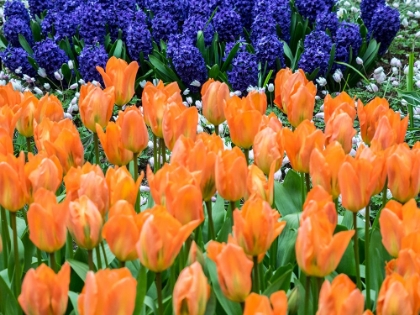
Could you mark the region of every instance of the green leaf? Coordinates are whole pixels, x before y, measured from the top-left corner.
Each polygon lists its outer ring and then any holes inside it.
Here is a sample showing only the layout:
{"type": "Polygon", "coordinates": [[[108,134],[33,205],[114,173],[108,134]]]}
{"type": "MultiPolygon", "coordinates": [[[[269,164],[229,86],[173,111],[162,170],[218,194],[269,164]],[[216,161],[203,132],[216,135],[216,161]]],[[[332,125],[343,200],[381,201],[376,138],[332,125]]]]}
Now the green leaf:
{"type": "Polygon", "coordinates": [[[0,34],[0,48],[5,49],[7,48],[8,44],[8,42],[6,38],[5,38],[3,34],[0,34]]]}
{"type": "Polygon", "coordinates": [[[180,86],[181,90],[185,89],[184,85],[173,70],[167,65],[165,64],[155,56],[153,55],[149,55],[149,60],[151,64],[155,69],[155,70],[160,77],[166,82],[172,82],[177,81],[180,86]]]}
{"type": "Polygon", "coordinates": [[[270,280],[270,284],[267,288],[263,293],[265,295],[269,297],[275,292],[281,290],[287,292],[290,286],[290,282],[292,274],[293,269],[293,265],[289,264],[283,266],[276,270],[276,271],[273,276],[270,280]]]}
{"type": "Polygon", "coordinates": [[[124,42],[120,39],[118,39],[115,43],[111,50],[112,52],[112,56],[115,56],[116,58],[120,58],[122,57],[123,47],[124,42]]]}
{"type": "Polygon", "coordinates": [[[61,68],[62,73],[64,77],[67,82],[70,82],[72,75],[72,73],[67,63],[64,63],[61,68]]]}
{"type": "Polygon", "coordinates": [[[25,37],[20,34],[18,35],[19,41],[19,42],[24,50],[31,56],[33,56],[33,51],[31,47],[27,41],[25,37]]]}
{"type": "Polygon", "coordinates": [[[75,315],[79,315],[78,310],[77,303],[79,295],[80,294],[74,293],[76,292],[69,291],[68,295],[72,306],[73,306],[73,310],[75,315]]]}
{"type": "Polygon", "coordinates": [[[279,237],[279,249],[277,253],[277,262],[278,266],[285,265],[289,263],[293,264],[296,262],[295,251],[295,246],[297,235],[297,231],[299,227],[300,214],[290,214],[283,217],[281,221],[286,221],[286,225],[283,231],[279,237]]]}
{"type": "Polygon", "coordinates": [[[140,269],[138,273],[137,280],[136,305],[135,303],[135,306],[134,315],[140,315],[142,310],[148,287],[147,286],[147,277],[146,272],[147,272],[146,268],[142,265],[140,265],[140,269]]]}
{"type": "Polygon", "coordinates": [[[213,206],[213,216],[215,228],[215,229],[216,236],[221,229],[224,223],[224,219],[226,215],[226,212],[224,204],[224,199],[219,195],[218,194],[216,201],[213,206]]]}
{"type": "Polygon", "coordinates": [[[35,246],[29,238],[29,232],[27,229],[22,236],[22,240],[24,247],[24,272],[28,271],[31,267],[32,263],[32,259],[36,250],[35,246]]]}
{"type": "Polygon", "coordinates": [[[298,213],[302,211],[303,204],[301,191],[302,187],[300,174],[292,170],[290,170],[287,174],[283,183],[275,183],[275,203],[276,207],[284,217],[289,214],[298,213]]]}
{"type": "MultiPolygon", "coordinates": [[[[107,243],[104,240],[105,244],[104,242],[105,251],[108,263],[110,264],[115,258],[115,256],[111,251],[107,243]]],[[[100,253],[102,261],[103,266],[105,263],[103,255],[102,246],[100,246],[101,248],[100,253]]],[[[94,250],[93,253],[93,260],[95,264],[97,261],[96,250],[94,250]]]]}
{"type": "Polygon", "coordinates": [[[216,64],[210,69],[209,74],[209,78],[211,78],[216,79],[218,76],[220,72],[220,69],[218,64],[216,64]]]}
{"type": "Polygon", "coordinates": [[[217,313],[215,313],[217,301],[216,298],[214,291],[212,289],[211,294],[206,306],[206,310],[204,315],[213,315],[217,313]]]}
{"type": "Polygon", "coordinates": [[[32,20],[31,20],[30,24],[34,40],[37,42],[42,40],[41,30],[41,26],[40,26],[39,22],[32,20]]]}
{"type": "Polygon", "coordinates": [[[233,59],[236,55],[240,47],[240,43],[239,42],[235,44],[235,45],[232,49],[228,55],[226,59],[223,63],[222,66],[221,71],[224,72],[228,69],[233,59]]]}
{"type": "Polygon", "coordinates": [[[293,54],[288,44],[284,41],[282,41],[283,43],[283,47],[284,53],[289,60],[291,65],[292,61],[293,63],[294,58],[293,54]]]}
{"type": "Polygon", "coordinates": [[[227,217],[226,218],[223,225],[216,238],[218,242],[227,242],[228,238],[228,237],[231,232],[232,223],[231,218],[227,217]]]}
{"type": "MultiPolygon", "coordinates": [[[[352,242],[349,242],[349,243],[341,259],[339,264],[336,269],[337,274],[338,273],[344,273],[350,276],[355,276],[356,272],[354,255],[354,251],[352,242]]],[[[342,231],[346,231],[350,230],[346,227],[342,225],[337,225],[335,230],[335,234],[342,231]]],[[[346,211],[349,212],[351,211],[346,211]]]]}
{"type": "Polygon", "coordinates": [[[80,278],[81,278],[84,282],[86,277],[88,270],[89,272],[89,268],[87,264],[81,262],[74,259],[69,259],[67,260],[71,267],[80,278]]]}
{"type": "Polygon", "coordinates": [[[16,299],[14,295],[2,277],[0,277],[0,312],[3,314],[11,315],[15,315],[19,314],[19,307],[16,299]]]}
{"type": "Polygon", "coordinates": [[[402,98],[406,101],[407,101],[408,105],[416,107],[416,106],[420,106],[420,92],[415,91],[409,92],[410,91],[397,90],[398,96],[402,98]]]}

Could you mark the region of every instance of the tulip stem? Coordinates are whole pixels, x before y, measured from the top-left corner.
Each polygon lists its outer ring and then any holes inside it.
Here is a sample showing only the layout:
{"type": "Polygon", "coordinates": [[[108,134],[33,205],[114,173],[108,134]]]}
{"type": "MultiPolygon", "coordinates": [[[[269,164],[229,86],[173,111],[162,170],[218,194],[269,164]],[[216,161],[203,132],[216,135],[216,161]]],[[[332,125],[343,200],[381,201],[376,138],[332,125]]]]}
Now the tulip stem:
{"type": "Polygon", "coordinates": [[[41,251],[38,247],[37,249],[37,260],[38,266],[40,266],[42,262],[42,256],[41,251]]]}
{"type": "Polygon", "coordinates": [[[215,134],[218,135],[219,135],[219,125],[214,125],[215,130],[215,134]]]}
{"type": "Polygon", "coordinates": [[[158,313],[159,315],[163,315],[164,313],[163,305],[162,292],[162,277],[160,272],[158,273],[156,273],[156,280],[155,278],[157,291],[158,305],[158,313]]]}
{"type": "Polygon", "coordinates": [[[210,199],[209,201],[205,201],[208,217],[208,224],[210,240],[214,240],[215,239],[215,235],[214,224],[212,214],[212,202],[210,199]]]}
{"type": "Polygon", "coordinates": [[[98,166],[99,164],[99,141],[97,133],[94,133],[93,135],[94,139],[94,143],[95,157],[95,162],[98,166]]]}
{"type": "Polygon", "coordinates": [[[272,268],[272,270],[276,270],[277,268],[277,261],[278,243],[278,237],[276,237],[276,238],[273,242],[270,249],[270,264],[272,268]]]}
{"type": "Polygon", "coordinates": [[[305,288],[305,299],[304,310],[304,314],[309,314],[309,308],[310,290],[310,276],[306,275],[305,288]]]}
{"type": "Polygon", "coordinates": [[[310,190],[310,175],[309,173],[305,173],[306,190],[306,194],[308,194],[310,190]]]}
{"type": "Polygon", "coordinates": [[[254,290],[253,291],[258,294],[259,294],[259,273],[258,264],[259,264],[258,260],[258,256],[253,256],[253,264],[254,262],[253,269],[253,286],[254,290]]]}
{"type": "Polygon", "coordinates": [[[382,209],[384,208],[387,202],[387,191],[388,179],[386,179],[384,187],[382,191],[382,209]]]}
{"type": "MultiPolygon", "coordinates": [[[[138,153],[133,153],[134,172],[134,182],[137,182],[138,177],[139,173],[138,162],[138,153]]],[[[140,211],[140,195],[138,190],[135,206],[135,209],[138,214],[140,211]]]]}
{"type": "Polygon", "coordinates": [[[11,223],[13,234],[14,255],[15,265],[15,273],[14,277],[15,281],[15,294],[16,298],[19,296],[20,292],[20,283],[21,285],[20,277],[20,262],[18,248],[17,223],[16,225],[16,212],[10,212],[11,218],[11,223]]]}
{"type": "Polygon", "coordinates": [[[50,262],[50,267],[55,273],[56,271],[56,266],[55,257],[55,253],[53,252],[49,254],[50,262]]]}
{"type": "Polygon", "coordinates": [[[3,250],[4,268],[8,267],[9,247],[9,243],[10,239],[8,226],[5,209],[1,206],[0,205],[1,220],[2,228],[2,232],[3,250]]]}
{"type": "Polygon", "coordinates": [[[324,278],[316,277],[308,277],[312,280],[313,288],[312,296],[313,298],[313,313],[316,313],[317,309],[318,311],[319,293],[322,285],[323,279],[324,278]]]}
{"type": "Polygon", "coordinates": [[[229,217],[231,221],[231,227],[232,229],[230,230],[233,230],[234,221],[233,220],[233,213],[236,207],[236,202],[234,201],[230,201],[230,212],[228,208],[228,212],[229,211],[227,215],[228,219],[229,217]]]}
{"type": "Polygon", "coordinates": [[[153,150],[154,166],[153,168],[155,173],[159,170],[158,157],[157,139],[157,136],[153,134],[153,150]]]}
{"type": "Polygon", "coordinates": [[[356,281],[358,289],[361,290],[360,268],[359,255],[358,237],[357,226],[357,212],[353,212],[353,220],[354,228],[355,232],[353,237],[354,243],[355,266],[356,270],[356,281]]]}
{"type": "Polygon", "coordinates": [[[93,271],[94,270],[93,261],[93,257],[92,250],[91,250],[86,251],[88,252],[88,260],[89,270],[93,271]]]}
{"type": "Polygon", "coordinates": [[[106,254],[104,243],[104,242],[103,240],[100,244],[104,258],[105,266],[107,268],[109,267],[108,262],[108,260],[106,254]]]}
{"type": "Polygon", "coordinates": [[[98,247],[97,245],[95,249],[96,251],[97,265],[98,269],[102,269],[102,263],[100,251],[99,244],[98,247]]]}
{"type": "Polygon", "coordinates": [[[370,257],[369,259],[370,254],[369,249],[370,237],[369,233],[370,229],[370,203],[366,206],[365,221],[365,269],[366,269],[365,273],[366,295],[366,306],[369,310],[370,308],[370,302],[371,304],[370,295],[370,257]]]}
{"type": "Polygon", "coordinates": [[[162,160],[162,167],[166,162],[166,148],[165,143],[163,138],[161,138],[160,141],[161,152],[162,160]]]}
{"type": "Polygon", "coordinates": [[[306,197],[305,188],[305,175],[302,171],[301,176],[301,189],[302,203],[302,207],[305,202],[306,197]]]}
{"type": "Polygon", "coordinates": [[[244,153],[246,158],[247,165],[249,165],[249,147],[248,149],[244,149],[244,153]]]}

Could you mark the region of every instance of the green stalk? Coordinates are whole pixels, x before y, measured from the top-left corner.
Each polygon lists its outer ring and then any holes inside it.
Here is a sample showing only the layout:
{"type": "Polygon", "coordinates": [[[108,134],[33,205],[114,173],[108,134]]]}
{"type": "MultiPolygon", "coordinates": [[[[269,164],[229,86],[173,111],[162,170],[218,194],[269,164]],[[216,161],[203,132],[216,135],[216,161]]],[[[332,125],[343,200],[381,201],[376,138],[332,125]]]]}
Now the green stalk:
{"type": "Polygon", "coordinates": [[[104,258],[105,266],[107,268],[109,267],[108,262],[108,261],[105,250],[104,241],[101,241],[100,245],[101,247],[104,258]]]}
{"type": "Polygon", "coordinates": [[[161,138],[160,141],[161,152],[162,160],[162,167],[166,162],[166,148],[165,143],[163,138],[161,138]]]}
{"type": "Polygon", "coordinates": [[[360,268],[359,250],[358,241],[357,222],[357,213],[355,212],[353,212],[353,218],[354,228],[355,232],[353,237],[354,243],[354,250],[356,270],[356,275],[357,287],[361,290],[360,268]]]}
{"type": "MultiPolygon", "coordinates": [[[[409,69],[407,77],[407,92],[412,92],[414,87],[414,54],[412,51],[409,55],[409,69]]],[[[414,128],[414,115],[413,104],[408,104],[408,110],[409,116],[410,128],[414,128]]]]}
{"type": "Polygon", "coordinates": [[[161,273],[156,273],[156,280],[155,278],[157,291],[158,305],[158,313],[159,315],[163,315],[164,313],[163,305],[162,290],[162,278],[161,273]]]}
{"type": "Polygon", "coordinates": [[[233,219],[233,213],[236,207],[236,202],[234,201],[230,201],[230,212],[228,212],[227,217],[231,219],[231,225],[233,231],[234,220],[233,219]]]}
{"type": "Polygon", "coordinates": [[[370,308],[371,299],[370,296],[370,286],[371,288],[370,281],[370,254],[369,250],[370,234],[369,236],[370,228],[370,203],[366,206],[365,221],[365,269],[366,269],[365,273],[366,295],[366,306],[369,310],[370,308]]]}
{"type": "Polygon", "coordinates": [[[208,223],[210,241],[215,239],[215,235],[214,224],[212,214],[212,202],[210,199],[209,201],[205,201],[206,209],[207,209],[208,219],[209,220],[208,223]]]}
{"type": "Polygon", "coordinates": [[[384,187],[382,191],[382,208],[381,206],[382,210],[385,206],[387,202],[387,189],[388,179],[386,179],[384,187]]]}
{"type": "Polygon", "coordinates": [[[159,169],[158,164],[158,155],[157,140],[157,136],[153,134],[153,148],[154,166],[154,172],[155,174],[158,170],[159,169]]]}
{"type": "MultiPolygon", "coordinates": [[[[138,164],[138,153],[133,153],[134,172],[134,182],[137,182],[138,177],[139,173],[138,164]]],[[[140,194],[141,193],[137,192],[137,196],[135,206],[135,210],[138,214],[140,211],[140,194]]]]}
{"type": "Polygon", "coordinates": [[[301,176],[301,192],[302,200],[302,204],[304,204],[306,198],[305,185],[305,175],[302,171],[301,176]]]}
{"type": "Polygon", "coordinates": [[[88,251],[88,261],[89,269],[90,271],[94,271],[93,258],[92,250],[88,250],[87,253],[88,251]]]}
{"type": "Polygon", "coordinates": [[[312,285],[313,290],[312,294],[313,300],[313,310],[315,314],[318,309],[319,295],[321,287],[323,282],[323,278],[315,277],[310,277],[310,278],[312,281],[313,287],[312,285]]]}
{"type": "Polygon", "coordinates": [[[29,137],[26,137],[27,150],[26,161],[30,160],[29,159],[29,153],[32,152],[31,149],[31,141],[29,137]]]}
{"type": "Polygon", "coordinates": [[[56,268],[55,253],[53,252],[51,253],[49,253],[50,263],[50,268],[55,272],[56,272],[56,268]]]}
{"type": "Polygon", "coordinates": [[[20,289],[21,282],[20,279],[20,262],[18,248],[17,223],[16,225],[16,212],[10,212],[11,218],[11,223],[13,234],[14,257],[15,263],[15,273],[14,277],[15,281],[15,293],[16,299],[19,295],[21,290],[20,289]]]}
{"type": "Polygon", "coordinates": [[[279,243],[278,236],[273,242],[270,249],[270,264],[272,268],[272,270],[276,270],[277,268],[277,259],[278,245],[278,241],[279,243]]]}
{"type": "Polygon", "coordinates": [[[305,173],[306,190],[306,194],[308,194],[310,190],[310,175],[309,173],[305,173]]]}
{"type": "Polygon", "coordinates": [[[38,247],[37,249],[37,262],[38,266],[40,266],[42,262],[42,256],[41,251],[38,247]]]}
{"type": "Polygon", "coordinates": [[[253,292],[259,294],[259,275],[258,264],[259,266],[258,260],[258,256],[253,256],[253,264],[254,262],[253,269],[253,292]]]}
{"type": "Polygon", "coordinates": [[[9,250],[10,242],[9,244],[10,238],[9,233],[8,224],[6,216],[6,210],[1,206],[0,205],[1,220],[2,228],[2,232],[3,250],[4,268],[8,267],[9,250]]]}
{"type": "Polygon", "coordinates": [[[248,149],[244,149],[245,158],[246,158],[247,165],[249,165],[249,147],[248,149]]]}
{"type": "Polygon", "coordinates": [[[309,276],[306,276],[305,287],[305,296],[304,313],[305,315],[309,314],[309,308],[310,290],[310,280],[311,280],[309,276]]]}
{"type": "Polygon", "coordinates": [[[98,166],[99,164],[99,141],[97,133],[94,133],[93,138],[94,136],[94,142],[95,158],[95,162],[98,166]]]}
{"type": "Polygon", "coordinates": [[[102,263],[100,251],[99,244],[98,245],[95,249],[96,251],[97,264],[98,270],[102,269],[102,263]]]}
{"type": "Polygon", "coordinates": [[[215,134],[218,135],[219,135],[219,125],[214,125],[215,130],[215,134]]]}

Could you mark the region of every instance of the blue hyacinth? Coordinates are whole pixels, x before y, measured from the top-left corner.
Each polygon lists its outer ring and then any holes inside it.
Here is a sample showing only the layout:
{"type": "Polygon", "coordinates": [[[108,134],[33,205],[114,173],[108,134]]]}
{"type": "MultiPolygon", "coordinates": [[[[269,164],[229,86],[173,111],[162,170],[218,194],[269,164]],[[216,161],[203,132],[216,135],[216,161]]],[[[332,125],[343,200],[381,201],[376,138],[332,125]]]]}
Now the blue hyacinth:
{"type": "Polygon", "coordinates": [[[25,21],[29,24],[30,18],[28,11],[23,3],[19,0],[8,0],[4,5],[4,16],[6,20],[12,18],[18,18],[25,21]]]}
{"type": "Polygon", "coordinates": [[[42,0],[28,0],[29,8],[30,12],[32,16],[33,17],[37,16],[40,17],[43,12],[52,8],[54,6],[53,5],[52,1],[42,0]]]}
{"type": "Polygon", "coordinates": [[[182,21],[185,17],[186,11],[186,5],[184,0],[162,0],[158,1],[154,0],[145,0],[145,5],[148,10],[152,11],[154,15],[165,12],[170,14],[174,21],[178,22],[182,21]]]}
{"type": "Polygon", "coordinates": [[[9,69],[14,72],[20,68],[21,75],[25,74],[32,77],[36,75],[36,72],[31,65],[28,60],[28,54],[23,48],[17,47],[8,46],[4,51],[0,53],[0,58],[5,66],[9,69]]]}
{"type": "Polygon", "coordinates": [[[78,58],[79,67],[78,68],[80,73],[82,77],[86,82],[94,80],[103,83],[102,78],[98,71],[96,70],[96,66],[101,66],[99,67],[105,68],[108,59],[108,55],[103,45],[86,45],[81,52],[78,58]]]}
{"type": "Polygon", "coordinates": [[[290,4],[289,0],[272,0],[269,4],[269,12],[271,13],[280,29],[281,33],[279,35],[284,41],[289,42],[290,38],[290,29],[292,13],[290,4]]]}
{"type": "Polygon", "coordinates": [[[371,21],[375,11],[378,7],[382,7],[386,5],[386,0],[362,0],[360,6],[361,13],[361,17],[364,23],[369,30],[371,26],[371,21]]]}
{"type": "Polygon", "coordinates": [[[330,57],[330,53],[328,53],[323,49],[316,47],[312,47],[305,50],[300,59],[298,64],[298,68],[302,69],[306,73],[310,74],[318,68],[320,69],[316,77],[325,76],[328,69],[329,61],[330,57]]]}
{"type": "Polygon", "coordinates": [[[246,47],[247,45],[245,39],[241,38],[237,41],[233,42],[228,42],[225,44],[224,55],[222,59],[224,62],[232,50],[234,46],[238,43],[240,43],[240,45],[237,53],[242,52],[246,52],[246,47]]]}
{"type": "Polygon", "coordinates": [[[383,55],[385,53],[400,29],[400,15],[398,10],[385,5],[384,7],[379,7],[376,9],[372,18],[369,30],[369,34],[380,43],[379,55],[383,55]]]}
{"type": "Polygon", "coordinates": [[[258,82],[258,64],[256,55],[246,52],[239,52],[232,62],[232,69],[228,73],[228,80],[234,90],[242,91],[242,94],[246,94],[248,86],[256,86],[258,82]]]}
{"type": "Polygon", "coordinates": [[[327,31],[328,29],[332,37],[335,37],[336,35],[339,24],[339,21],[336,13],[334,12],[333,12],[326,11],[319,14],[316,19],[316,30],[323,31],[327,31]]]}
{"type": "Polygon", "coordinates": [[[106,30],[106,26],[108,19],[111,15],[109,11],[110,7],[106,7],[106,6],[98,2],[93,1],[89,1],[89,2],[81,6],[80,9],[82,13],[80,18],[79,35],[84,40],[85,44],[94,44],[98,42],[103,43],[107,32],[106,30]]]}
{"type": "Polygon", "coordinates": [[[45,69],[48,76],[53,76],[54,72],[61,69],[62,64],[67,62],[68,58],[64,51],[52,40],[52,39],[48,38],[44,40],[35,44],[33,48],[34,52],[34,58],[40,67],[45,69]]]}
{"type": "Polygon", "coordinates": [[[54,22],[54,26],[55,34],[54,38],[57,42],[68,37],[71,42],[71,39],[77,32],[79,25],[79,19],[80,13],[77,9],[76,11],[65,11],[55,15],[56,18],[54,22]]]}
{"type": "Polygon", "coordinates": [[[257,42],[255,48],[258,61],[261,62],[263,68],[267,64],[267,72],[271,70],[277,70],[277,61],[279,61],[279,69],[285,66],[283,51],[283,43],[278,39],[276,35],[271,35],[260,38],[257,42]]]}
{"type": "Polygon", "coordinates": [[[160,12],[155,15],[152,21],[152,32],[153,38],[158,44],[162,40],[167,41],[170,35],[178,33],[178,24],[174,18],[170,13],[166,12],[160,12]]]}
{"type": "Polygon", "coordinates": [[[360,48],[362,44],[362,37],[360,31],[359,25],[354,23],[342,22],[339,27],[337,31],[336,37],[336,41],[337,47],[346,47],[347,49],[352,48],[352,55],[357,56],[360,48]]]}
{"type": "Polygon", "coordinates": [[[272,35],[277,33],[276,28],[276,22],[274,18],[271,14],[259,13],[255,18],[253,23],[251,27],[251,39],[252,43],[256,43],[259,39],[263,37],[272,35]]]}
{"type": "Polygon", "coordinates": [[[253,21],[253,11],[255,4],[255,0],[235,0],[233,1],[233,5],[234,7],[236,12],[239,13],[242,19],[242,23],[244,27],[248,29],[250,28],[253,21]]]}
{"type": "Polygon", "coordinates": [[[139,61],[139,57],[141,52],[143,52],[144,57],[147,61],[149,55],[152,51],[153,48],[152,43],[152,37],[144,21],[140,20],[131,23],[126,32],[126,37],[125,41],[130,57],[134,60],[139,61]]]}
{"type": "Polygon", "coordinates": [[[183,34],[171,34],[169,38],[167,43],[166,52],[168,58],[172,59],[176,53],[182,49],[181,47],[189,46],[194,45],[194,41],[190,38],[186,36],[183,34]]]}
{"type": "Polygon", "coordinates": [[[207,23],[208,19],[201,15],[192,15],[184,21],[183,28],[183,34],[195,42],[197,38],[198,31],[203,31],[204,36],[205,44],[208,45],[212,42],[214,35],[214,29],[212,23],[207,23]]]}
{"type": "Polygon", "coordinates": [[[222,8],[215,15],[213,19],[213,24],[216,32],[218,33],[220,41],[233,41],[238,38],[242,35],[242,28],[241,19],[240,15],[233,10],[232,9],[222,8]]]}
{"type": "Polygon", "coordinates": [[[5,21],[3,28],[3,33],[5,37],[12,46],[16,47],[20,47],[19,39],[19,35],[21,35],[31,44],[33,40],[32,33],[30,26],[28,21],[15,17],[11,17],[5,21]]]}
{"type": "Polygon", "coordinates": [[[327,11],[331,11],[336,2],[335,0],[295,0],[295,5],[298,11],[302,16],[303,17],[309,20],[309,22],[314,23],[319,13],[327,11]]]}

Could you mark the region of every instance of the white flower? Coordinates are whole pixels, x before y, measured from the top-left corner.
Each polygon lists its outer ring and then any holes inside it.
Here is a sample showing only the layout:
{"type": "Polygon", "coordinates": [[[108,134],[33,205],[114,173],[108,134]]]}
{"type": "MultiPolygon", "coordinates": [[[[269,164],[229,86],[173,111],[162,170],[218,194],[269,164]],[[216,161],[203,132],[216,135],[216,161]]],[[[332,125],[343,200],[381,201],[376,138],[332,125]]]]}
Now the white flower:
{"type": "Polygon", "coordinates": [[[397,59],[398,58],[393,57],[390,62],[390,65],[394,67],[401,68],[402,66],[401,60],[397,59]]]}
{"type": "Polygon", "coordinates": [[[201,83],[199,81],[195,80],[189,84],[192,86],[197,87],[201,87],[201,83]]]}
{"type": "Polygon", "coordinates": [[[344,14],[347,13],[347,10],[346,10],[342,8],[340,8],[337,12],[337,17],[339,18],[343,18],[344,14]]]}
{"type": "Polygon", "coordinates": [[[322,112],[320,112],[316,114],[315,117],[316,118],[323,120],[324,118],[324,113],[322,112]]]}
{"type": "Polygon", "coordinates": [[[235,91],[234,94],[235,95],[239,97],[243,94],[242,93],[241,91],[235,91]]]}
{"type": "Polygon", "coordinates": [[[71,108],[72,113],[73,112],[77,112],[79,109],[78,105],[72,105],[71,108]]]}
{"type": "Polygon", "coordinates": [[[198,100],[195,102],[196,109],[197,108],[198,109],[202,109],[202,102],[198,100]]]}
{"type": "Polygon", "coordinates": [[[397,75],[399,72],[398,68],[396,67],[392,67],[392,73],[395,75],[397,75]]]}
{"type": "Polygon", "coordinates": [[[81,79],[77,82],[81,85],[85,85],[87,83],[82,79],[81,79]]]}
{"type": "Polygon", "coordinates": [[[395,8],[399,8],[399,3],[395,2],[394,1],[393,5],[395,8]]]}
{"type": "Polygon", "coordinates": [[[153,85],[156,86],[158,85],[160,80],[155,78],[154,80],[153,78],[153,85]]]}
{"type": "Polygon", "coordinates": [[[363,65],[363,63],[364,63],[362,58],[358,57],[356,59],[356,63],[359,65],[363,65]]]}
{"type": "Polygon", "coordinates": [[[73,105],[76,105],[78,100],[78,98],[77,97],[73,97],[71,101],[72,106],[73,105]]]}
{"type": "Polygon", "coordinates": [[[348,1],[345,1],[344,4],[345,6],[349,6],[352,4],[348,1]]]}
{"type": "Polygon", "coordinates": [[[100,82],[99,82],[95,80],[94,79],[91,83],[96,86],[99,87],[101,86],[100,82]]]}
{"type": "Polygon", "coordinates": [[[408,27],[409,24],[407,18],[404,18],[401,23],[404,27],[408,27]]]}
{"type": "Polygon", "coordinates": [[[410,17],[413,17],[414,15],[415,14],[411,11],[407,11],[407,15],[410,17]]]}
{"type": "Polygon", "coordinates": [[[418,37],[416,38],[420,37],[420,31],[416,33],[415,36],[416,37],[418,37]]]}
{"type": "Polygon", "coordinates": [[[69,113],[64,113],[64,118],[73,119],[73,116],[69,113]]]}
{"type": "Polygon", "coordinates": [[[36,86],[33,90],[36,94],[40,95],[44,95],[43,94],[42,90],[37,87],[36,86]]]}
{"type": "Polygon", "coordinates": [[[401,103],[403,106],[407,106],[408,103],[407,102],[404,98],[403,100],[402,98],[401,103]]]}
{"type": "Polygon", "coordinates": [[[68,64],[69,69],[73,69],[74,67],[73,61],[71,59],[70,61],[69,59],[68,64]]]}
{"type": "Polygon", "coordinates": [[[316,79],[317,84],[318,84],[322,87],[326,86],[327,84],[327,80],[324,78],[322,77],[320,77],[316,79]]]}
{"type": "Polygon", "coordinates": [[[378,86],[373,83],[371,83],[366,86],[367,91],[375,93],[379,91],[378,86]]]}
{"type": "Polygon", "coordinates": [[[187,97],[186,100],[189,105],[190,105],[194,102],[193,101],[192,97],[187,97]]]}
{"type": "Polygon", "coordinates": [[[79,98],[80,97],[80,93],[78,92],[76,92],[75,95],[75,97],[79,98]]]}
{"type": "Polygon", "coordinates": [[[56,93],[60,95],[63,95],[63,92],[60,90],[56,89],[56,93]]]}
{"type": "Polygon", "coordinates": [[[414,84],[420,89],[420,81],[418,81],[414,84]]]}
{"type": "Polygon", "coordinates": [[[320,107],[320,111],[324,111],[324,105],[323,103],[320,107]]]}
{"type": "Polygon", "coordinates": [[[46,72],[44,68],[39,68],[37,72],[39,76],[42,76],[40,77],[45,78],[47,76],[46,72]]]}
{"type": "Polygon", "coordinates": [[[289,163],[290,163],[290,161],[287,155],[286,155],[283,160],[282,163],[282,167],[289,163]]]}
{"type": "Polygon", "coordinates": [[[78,85],[79,84],[75,83],[73,84],[68,88],[70,89],[74,90],[72,89],[77,89],[78,87],[78,85]]]}
{"type": "Polygon", "coordinates": [[[315,98],[315,100],[320,100],[321,99],[320,96],[316,95],[315,98]]]}
{"type": "Polygon", "coordinates": [[[140,191],[143,192],[150,192],[150,187],[142,185],[141,187],[140,185],[140,191]]]}
{"type": "Polygon", "coordinates": [[[380,74],[384,72],[384,71],[383,67],[379,67],[374,70],[374,74],[380,74]]]}
{"type": "Polygon", "coordinates": [[[420,12],[418,11],[417,10],[414,14],[414,16],[416,19],[420,19],[420,12]]]}
{"type": "Polygon", "coordinates": [[[17,74],[21,74],[22,70],[21,72],[22,67],[17,67],[19,68],[15,69],[15,73],[17,74]]]}
{"type": "Polygon", "coordinates": [[[186,95],[184,96],[189,95],[190,91],[188,88],[184,90],[183,95],[186,95]]]}
{"type": "Polygon", "coordinates": [[[343,80],[343,75],[340,69],[338,69],[334,72],[333,77],[334,81],[338,82],[337,83],[341,82],[342,78],[343,80]]]}
{"type": "Polygon", "coordinates": [[[142,80],[141,82],[140,80],[140,84],[141,88],[144,88],[147,82],[146,80],[142,80]]]}
{"type": "Polygon", "coordinates": [[[5,86],[6,84],[6,80],[0,80],[0,86],[5,86]]]}
{"type": "Polygon", "coordinates": [[[392,85],[396,87],[399,86],[400,82],[399,84],[399,81],[395,80],[396,81],[392,81],[392,85]]]}
{"type": "Polygon", "coordinates": [[[275,88],[274,86],[275,85],[271,83],[269,84],[268,85],[268,90],[269,92],[273,92],[275,88]]]}
{"type": "Polygon", "coordinates": [[[250,160],[254,160],[254,152],[252,148],[250,151],[249,149],[249,158],[250,160]]]}
{"type": "Polygon", "coordinates": [[[201,125],[197,125],[197,132],[198,134],[203,132],[203,127],[201,125]]]}
{"type": "Polygon", "coordinates": [[[44,85],[43,85],[46,90],[49,90],[51,87],[49,83],[44,83],[44,85]]]}
{"type": "Polygon", "coordinates": [[[11,79],[10,82],[11,82],[14,89],[14,90],[18,91],[22,91],[22,85],[20,80],[15,79],[11,79]]]}
{"type": "Polygon", "coordinates": [[[281,181],[282,177],[282,173],[281,169],[279,170],[278,171],[274,173],[274,180],[279,181],[281,181]]]}
{"type": "Polygon", "coordinates": [[[383,84],[385,82],[386,78],[387,78],[385,73],[383,72],[382,72],[378,74],[373,74],[374,78],[378,84],[383,84]]]}
{"type": "Polygon", "coordinates": [[[153,141],[148,141],[148,147],[149,149],[153,149],[154,146],[153,141]]]}

